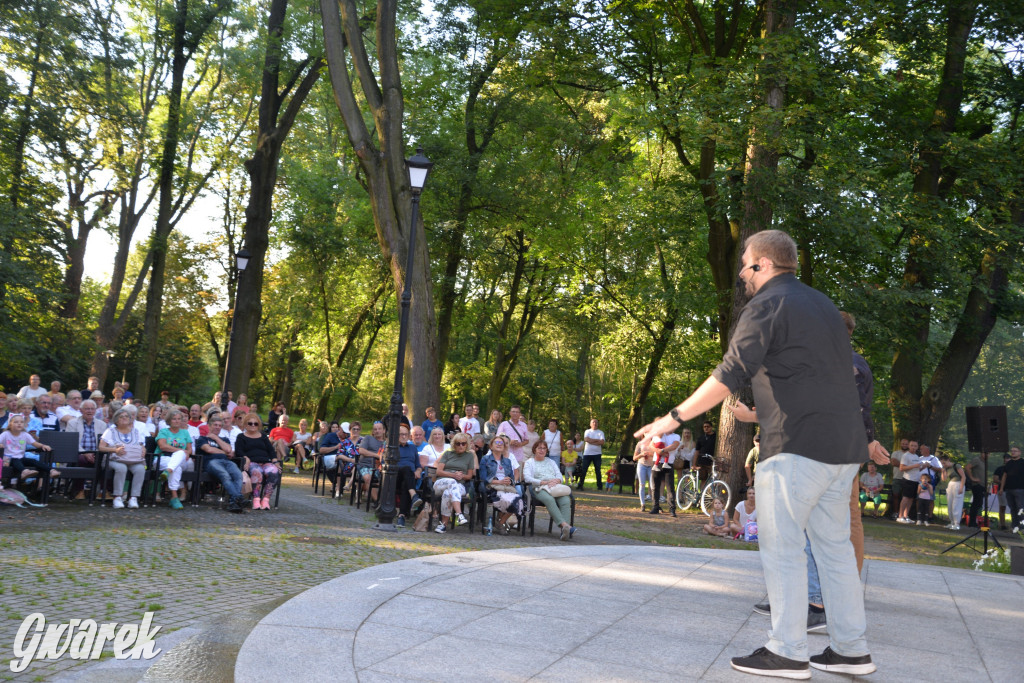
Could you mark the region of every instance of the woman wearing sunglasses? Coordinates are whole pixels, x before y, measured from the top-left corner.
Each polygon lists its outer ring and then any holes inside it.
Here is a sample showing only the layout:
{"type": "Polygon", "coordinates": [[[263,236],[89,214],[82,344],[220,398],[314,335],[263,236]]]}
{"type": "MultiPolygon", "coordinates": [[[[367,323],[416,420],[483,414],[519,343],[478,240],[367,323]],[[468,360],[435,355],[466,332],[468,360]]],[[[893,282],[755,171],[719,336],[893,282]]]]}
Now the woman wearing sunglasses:
{"type": "Polygon", "coordinates": [[[257,413],[250,411],[245,413],[244,430],[236,439],[235,446],[236,456],[247,457],[249,461],[248,470],[253,486],[253,509],[270,510],[270,500],[280,480],[281,468],[275,450],[268,437],[262,433],[262,421],[257,413]]]}

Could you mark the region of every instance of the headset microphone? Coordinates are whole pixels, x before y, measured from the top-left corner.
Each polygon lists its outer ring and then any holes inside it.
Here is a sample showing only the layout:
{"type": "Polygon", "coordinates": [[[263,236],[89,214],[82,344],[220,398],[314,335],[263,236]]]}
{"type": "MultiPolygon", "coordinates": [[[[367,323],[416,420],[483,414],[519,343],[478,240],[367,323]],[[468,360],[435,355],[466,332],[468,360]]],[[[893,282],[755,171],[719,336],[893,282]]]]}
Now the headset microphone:
{"type": "Polygon", "coordinates": [[[761,269],[760,265],[756,264],[750,265],[750,269],[755,272],[759,272],[761,269]]]}

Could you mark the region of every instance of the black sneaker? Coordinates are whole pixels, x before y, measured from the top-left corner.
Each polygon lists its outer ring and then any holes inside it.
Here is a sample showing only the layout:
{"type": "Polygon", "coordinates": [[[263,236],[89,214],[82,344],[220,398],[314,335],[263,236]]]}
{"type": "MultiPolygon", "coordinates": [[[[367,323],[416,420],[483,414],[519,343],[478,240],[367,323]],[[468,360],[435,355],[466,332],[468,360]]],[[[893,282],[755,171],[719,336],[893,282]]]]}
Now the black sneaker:
{"type": "Polygon", "coordinates": [[[406,519],[404,515],[398,515],[394,525],[399,528],[404,528],[406,524],[406,519]]]}
{"type": "Polygon", "coordinates": [[[810,608],[809,607],[807,619],[807,632],[823,632],[827,631],[827,626],[826,615],[824,611],[816,611],[810,608]]]}
{"type": "Polygon", "coordinates": [[[769,601],[768,602],[760,603],[754,605],[753,610],[755,613],[767,616],[771,616],[771,610],[769,601]]]}
{"type": "Polygon", "coordinates": [[[742,672],[765,676],[795,679],[811,679],[811,674],[808,662],[804,662],[783,657],[772,652],[763,646],[755,651],[751,655],[744,657],[735,657],[731,659],[731,667],[742,672]]]}
{"type": "Polygon", "coordinates": [[[835,652],[828,646],[823,653],[819,655],[811,656],[810,665],[817,669],[830,672],[858,675],[869,674],[877,670],[873,663],[870,655],[846,657],[835,652]]]}
{"type": "Polygon", "coordinates": [[[418,494],[413,496],[410,507],[411,509],[411,515],[417,515],[424,502],[418,494]]]}

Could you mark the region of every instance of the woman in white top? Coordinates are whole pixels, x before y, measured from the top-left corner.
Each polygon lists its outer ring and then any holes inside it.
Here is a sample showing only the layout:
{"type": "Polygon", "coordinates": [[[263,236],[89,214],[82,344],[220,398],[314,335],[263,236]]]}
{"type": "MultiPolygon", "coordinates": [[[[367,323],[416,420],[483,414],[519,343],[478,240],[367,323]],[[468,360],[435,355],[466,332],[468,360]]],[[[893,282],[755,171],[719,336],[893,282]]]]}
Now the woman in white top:
{"type": "Polygon", "coordinates": [[[523,450],[527,453],[532,453],[532,446],[542,437],[537,433],[536,420],[531,419],[527,421],[527,427],[525,435],[526,437],[526,444],[523,450]]]}
{"type": "Polygon", "coordinates": [[[564,439],[556,419],[550,419],[547,430],[541,435],[548,447],[549,457],[555,460],[556,462],[561,463],[561,456],[565,446],[564,439]]]}
{"type": "Polygon", "coordinates": [[[571,508],[571,500],[570,495],[555,497],[548,492],[549,488],[558,485],[564,486],[557,465],[547,457],[547,445],[542,441],[537,441],[532,450],[533,457],[526,459],[523,469],[523,480],[532,487],[533,495],[537,501],[545,505],[552,519],[561,529],[560,540],[569,541],[577,529],[570,524],[571,508]]]}
{"type": "Polygon", "coordinates": [[[434,466],[437,459],[445,452],[446,446],[444,430],[439,427],[435,427],[431,432],[429,439],[419,453],[421,466],[424,468],[434,466]]]}
{"type": "Polygon", "coordinates": [[[145,434],[136,427],[134,414],[130,407],[123,407],[114,412],[114,423],[102,434],[98,447],[99,451],[106,454],[107,467],[114,472],[112,491],[114,495],[113,508],[117,509],[124,508],[123,492],[127,474],[130,470],[132,475],[131,496],[128,502],[128,508],[138,508],[138,498],[141,494],[146,469],[145,460],[145,434]]]}
{"type": "Polygon", "coordinates": [[[135,426],[146,436],[155,436],[157,432],[156,426],[149,421],[149,408],[144,403],[137,406],[132,406],[136,409],[135,426]]]}
{"type": "Polygon", "coordinates": [[[291,445],[294,449],[296,460],[296,465],[295,472],[297,473],[303,466],[312,438],[312,434],[308,431],[309,423],[307,419],[304,418],[299,421],[298,431],[294,435],[291,445]]]}
{"type": "Polygon", "coordinates": [[[695,442],[693,438],[692,431],[688,428],[682,430],[682,437],[676,452],[676,458],[682,457],[688,463],[683,469],[688,469],[692,464],[696,449],[695,442]]]}
{"type": "Polygon", "coordinates": [[[730,533],[744,535],[746,524],[750,521],[757,522],[755,491],[753,487],[748,487],[746,493],[746,499],[737,503],[734,510],[734,516],[733,520],[730,524],[730,533]]]}

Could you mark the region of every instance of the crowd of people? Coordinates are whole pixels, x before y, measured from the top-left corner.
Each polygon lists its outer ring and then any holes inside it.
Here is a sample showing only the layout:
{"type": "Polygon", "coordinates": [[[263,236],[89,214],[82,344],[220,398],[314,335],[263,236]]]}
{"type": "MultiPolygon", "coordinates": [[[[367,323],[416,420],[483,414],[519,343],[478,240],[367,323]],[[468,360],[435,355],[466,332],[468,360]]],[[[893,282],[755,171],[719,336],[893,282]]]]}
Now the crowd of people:
{"type": "MultiPolygon", "coordinates": [[[[320,423],[314,432],[303,418],[295,431],[283,403],[276,403],[268,413],[266,425],[244,393],[223,405],[220,391],[207,404],[176,405],[164,390],[159,401],[149,405],[135,401],[127,382],[115,382],[112,400],[107,401],[95,377],[89,378],[86,389],[63,392],[59,380],[44,389],[37,374],[16,394],[0,394],[0,445],[4,450],[2,482],[41,485],[47,446],[38,440],[40,433],[48,430],[78,433],[78,467],[100,466],[104,473],[99,484],[115,509],[138,508],[146,473],[147,439],[169,507],[182,510],[189,475],[199,466],[223,485],[229,512],[269,509],[287,460],[294,459],[292,472],[298,473],[319,461],[327,477],[341,477],[375,498],[374,478],[379,478],[387,440],[385,420],[374,421],[365,435],[360,421],[320,423]]],[[[509,407],[507,420],[499,410],[493,410],[486,421],[479,417],[479,405],[468,404],[463,414],[453,414],[446,424],[438,420],[435,408],[426,408],[421,424],[412,425],[406,405],[399,437],[399,526],[419,510],[429,490],[440,498],[440,521],[434,530],[440,533],[467,521],[461,506],[468,487],[480,486],[472,492],[486,497],[496,510],[497,529],[504,533],[523,521],[525,488],[550,510],[566,541],[576,532],[569,519],[566,480],[583,482],[576,464],[594,465],[600,487],[600,454],[605,438],[594,419],[585,434],[566,439],[557,419],[550,419],[544,432],[515,405],[509,407]]],[[[74,480],[64,490],[74,500],[86,497],[85,482],[74,480]]],[[[50,479],[60,480],[60,468],[50,470],[50,479]]]]}
{"type": "MultiPolygon", "coordinates": [[[[557,419],[551,419],[542,433],[533,419],[524,419],[520,405],[509,406],[507,420],[501,410],[492,410],[486,421],[481,418],[478,404],[466,404],[463,414],[453,413],[446,422],[441,422],[434,407],[425,408],[422,422],[414,425],[404,404],[399,434],[398,496],[400,509],[395,524],[402,528],[432,494],[439,500],[439,522],[433,530],[440,534],[468,521],[462,508],[464,498],[470,493],[484,497],[496,510],[496,522],[485,523],[485,534],[506,533],[523,521],[526,492],[547,507],[564,540],[570,540],[575,532],[568,510],[571,490],[565,482],[584,481],[576,465],[580,456],[594,464],[600,488],[600,450],[605,440],[594,419],[586,433],[567,440],[557,419]]],[[[376,499],[375,479],[380,477],[382,460],[386,457],[386,418],[374,422],[367,436],[360,421],[321,423],[312,443],[328,478],[340,486],[361,487],[363,495],[376,499]]]]}

